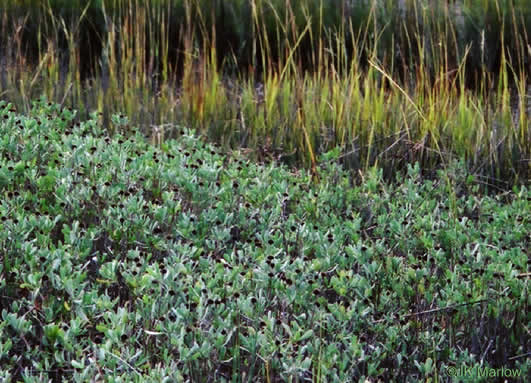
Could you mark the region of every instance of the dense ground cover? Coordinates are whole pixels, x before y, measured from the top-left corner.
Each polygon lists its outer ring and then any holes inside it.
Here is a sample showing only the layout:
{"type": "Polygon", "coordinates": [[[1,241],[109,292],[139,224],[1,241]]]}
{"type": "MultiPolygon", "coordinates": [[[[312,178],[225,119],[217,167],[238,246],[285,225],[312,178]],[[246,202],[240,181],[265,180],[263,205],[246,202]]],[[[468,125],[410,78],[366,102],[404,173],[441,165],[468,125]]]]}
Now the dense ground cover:
{"type": "MultiPolygon", "coordinates": [[[[37,100],[28,114],[19,114],[12,105],[0,101],[0,380],[34,382],[54,381],[165,382],[252,382],[449,381],[448,366],[515,368],[522,376],[510,381],[523,381],[530,372],[529,295],[528,291],[531,223],[530,192],[526,186],[515,186],[512,191],[490,196],[478,193],[477,181],[457,163],[427,178],[417,165],[409,166],[407,176],[396,175],[396,183],[385,183],[378,168],[350,175],[338,165],[339,150],[328,151],[319,158],[316,174],[288,168],[274,161],[252,162],[239,151],[224,152],[182,127],[177,139],[152,145],[129,124],[125,115],[112,117],[115,135],[109,136],[95,112],[89,120],[79,121],[74,110],[37,100]]],[[[476,375],[468,381],[482,381],[476,375]]]]}

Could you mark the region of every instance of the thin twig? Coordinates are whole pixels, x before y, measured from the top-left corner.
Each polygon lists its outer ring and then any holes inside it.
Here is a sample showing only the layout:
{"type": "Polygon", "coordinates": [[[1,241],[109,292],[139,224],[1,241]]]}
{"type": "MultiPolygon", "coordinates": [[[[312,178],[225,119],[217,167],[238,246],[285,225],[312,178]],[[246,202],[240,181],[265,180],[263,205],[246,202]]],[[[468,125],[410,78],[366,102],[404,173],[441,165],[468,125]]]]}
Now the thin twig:
{"type": "Polygon", "coordinates": [[[519,359],[519,358],[531,356],[531,352],[527,352],[529,353],[526,353],[518,355],[511,357],[508,358],[508,360],[512,360],[519,359]]]}
{"type": "Polygon", "coordinates": [[[448,306],[440,308],[417,312],[409,314],[407,314],[403,317],[408,317],[417,316],[425,314],[429,314],[442,311],[451,310],[455,308],[474,304],[488,301],[488,299],[481,299],[481,300],[470,302],[466,302],[461,304],[453,305],[448,306]]]}
{"type": "MultiPolygon", "coordinates": [[[[451,310],[455,308],[464,306],[471,305],[478,303],[489,301],[489,299],[482,299],[475,301],[462,303],[460,304],[452,305],[440,308],[433,309],[417,312],[404,315],[401,319],[427,314],[431,314],[444,311],[451,310]]],[[[379,320],[372,322],[374,323],[379,323],[385,321],[385,319],[381,319],[379,320]]]]}
{"type": "Polygon", "coordinates": [[[127,366],[140,376],[142,376],[140,372],[134,367],[126,361],[119,357],[119,356],[107,351],[106,353],[110,355],[111,355],[116,358],[127,366]]]}

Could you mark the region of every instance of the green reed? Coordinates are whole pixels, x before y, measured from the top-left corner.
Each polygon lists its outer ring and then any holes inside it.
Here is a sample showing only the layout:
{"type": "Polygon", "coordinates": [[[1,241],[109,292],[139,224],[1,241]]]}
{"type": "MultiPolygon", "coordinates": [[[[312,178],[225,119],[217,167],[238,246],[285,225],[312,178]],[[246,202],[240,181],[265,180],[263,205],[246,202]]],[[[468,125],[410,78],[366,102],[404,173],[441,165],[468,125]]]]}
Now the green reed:
{"type": "MultiPolygon", "coordinates": [[[[322,0],[299,2],[294,0],[202,1],[115,1],[41,2],[0,2],[1,37],[0,96],[28,110],[32,99],[42,96],[76,108],[86,115],[92,110],[101,111],[104,123],[112,130],[111,114],[118,111],[128,115],[131,127],[139,127],[148,135],[166,122],[182,122],[226,146],[246,147],[260,159],[264,150],[283,153],[284,160],[291,164],[302,163],[315,168],[319,155],[339,145],[342,149],[341,160],[350,167],[366,169],[377,163],[389,176],[409,162],[419,160],[426,169],[437,167],[455,157],[465,158],[472,171],[492,179],[517,180],[528,175],[531,153],[529,121],[529,29],[531,13],[526,1],[490,0],[458,3],[460,8],[443,3],[428,7],[424,1],[405,1],[402,8],[389,1],[330,2],[322,0]],[[91,47],[100,54],[87,57],[85,51],[91,47]]],[[[175,132],[161,130],[164,137],[174,137],[175,132]]]]}

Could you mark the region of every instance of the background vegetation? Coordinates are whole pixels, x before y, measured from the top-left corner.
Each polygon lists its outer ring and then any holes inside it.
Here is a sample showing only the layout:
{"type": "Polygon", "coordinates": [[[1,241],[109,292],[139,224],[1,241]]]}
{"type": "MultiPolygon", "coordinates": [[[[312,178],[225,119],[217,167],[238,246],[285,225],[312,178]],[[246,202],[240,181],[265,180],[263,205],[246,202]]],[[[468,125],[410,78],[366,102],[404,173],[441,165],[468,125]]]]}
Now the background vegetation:
{"type": "Polygon", "coordinates": [[[321,0],[153,1],[70,1],[0,0],[0,96],[29,112],[31,100],[42,95],[63,105],[77,108],[86,119],[92,109],[102,112],[105,127],[111,128],[110,117],[113,112],[126,112],[132,126],[139,126],[145,134],[168,138],[174,136],[169,124],[180,121],[226,147],[248,148],[256,157],[263,151],[282,153],[285,163],[308,165],[315,169],[317,156],[339,145],[342,149],[342,163],[352,169],[367,169],[374,164],[382,166],[386,180],[416,160],[427,173],[460,157],[479,181],[497,188],[528,180],[531,154],[529,114],[531,98],[529,92],[531,5],[525,0],[441,1],[404,0],[330,1],[321,0]]]}

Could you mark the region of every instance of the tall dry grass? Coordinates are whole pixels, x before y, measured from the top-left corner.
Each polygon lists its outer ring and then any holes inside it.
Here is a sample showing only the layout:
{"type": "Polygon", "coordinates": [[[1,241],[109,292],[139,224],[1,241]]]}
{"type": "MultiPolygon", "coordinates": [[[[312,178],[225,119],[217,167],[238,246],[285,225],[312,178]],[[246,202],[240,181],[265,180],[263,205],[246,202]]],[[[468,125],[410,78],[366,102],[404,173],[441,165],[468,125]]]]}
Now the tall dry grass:
{"type": "MultiPolygon", "coordinates": [[[[411,161],[419,161],[426,170],[443,165],[454,158],[464,158],[470,169],[487,183],[523,181],[529,176],[531,149],[529,116],[530,92],[529,82],[531,6],[525,1],[495,0],[429,3],[410,0],[397,3],[381,0],[336,2],[317,0],[300,2],[295,0],[181,1],[18,1],[3,0],[0,4],[0,96],[29,111],[31,100],[43,96],[79,110],[84,115],[95,109],[103,113],[103,122],[112,130],[111,114],[118,111],[128,115],[131,127],[140,127],[149,136],[154,127],[167,122],[184,124],[229,147],[249,147],[259,160],[264,151],[281,154],[287,163],[317,167],[319,155],[339,145],[341,149],[340,160],[349,167],[365,169],[378,164],[389,178],[411,161]]],[[[176,133],[166,127],[164,137],[174,137],[176,133]]]]}

